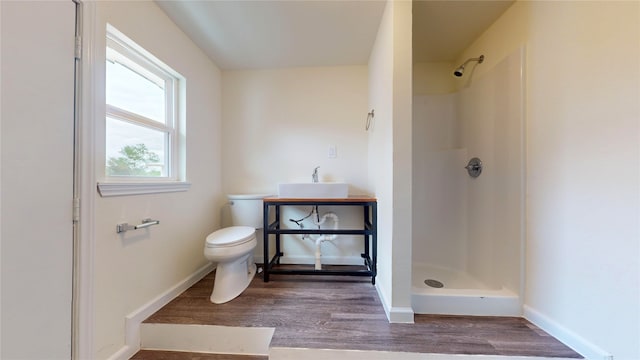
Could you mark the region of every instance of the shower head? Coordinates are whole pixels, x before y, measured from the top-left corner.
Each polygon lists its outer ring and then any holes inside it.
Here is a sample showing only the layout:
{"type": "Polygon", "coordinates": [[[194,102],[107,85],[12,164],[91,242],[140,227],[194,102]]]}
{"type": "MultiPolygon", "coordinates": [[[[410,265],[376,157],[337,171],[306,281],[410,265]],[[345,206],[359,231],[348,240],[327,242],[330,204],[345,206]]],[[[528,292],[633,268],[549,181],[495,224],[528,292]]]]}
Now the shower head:
{"type": "Polygon", "coordinates": [[[457,77],[462,77],[464,72],[465,67],[468,63],[472,61],[477,61],[479,65],[480,64],[484,61],[484,55],[479,56],[481,57],[475,58],[471,58],[467,60],[461,65],[456,69],[455,69],[453,74],[457,77]]]}

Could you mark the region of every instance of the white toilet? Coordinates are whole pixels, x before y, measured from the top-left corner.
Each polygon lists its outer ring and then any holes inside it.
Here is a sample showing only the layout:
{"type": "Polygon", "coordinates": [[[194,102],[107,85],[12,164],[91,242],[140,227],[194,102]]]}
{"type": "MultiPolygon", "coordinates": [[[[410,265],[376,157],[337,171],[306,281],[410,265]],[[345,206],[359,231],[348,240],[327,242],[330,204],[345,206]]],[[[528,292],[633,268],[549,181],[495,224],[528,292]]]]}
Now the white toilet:
{"type": "Polygon", "coordinates": [[[214,287],[210,299],[212,303],[221,304],[234,299],[246,289],[256,273],[256,266],[253,260],[253,252],[257,245],[256,230],[263,227],[263,199],[269,195],[254,195],[228,195],[231,212],[231,219],[233,226],[218,230],[207,236],[204,250],[204,254],[207,259],[217,264],[214,287]]]}

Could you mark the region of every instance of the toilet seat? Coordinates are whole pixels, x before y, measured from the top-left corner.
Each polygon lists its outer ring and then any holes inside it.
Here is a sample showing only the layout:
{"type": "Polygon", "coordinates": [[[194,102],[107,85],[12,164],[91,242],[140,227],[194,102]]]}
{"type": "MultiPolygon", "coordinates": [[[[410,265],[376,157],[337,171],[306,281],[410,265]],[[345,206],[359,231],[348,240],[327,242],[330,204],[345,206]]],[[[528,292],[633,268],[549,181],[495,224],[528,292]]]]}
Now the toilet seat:
{"type": "Polygon", "coordinates": [[[206,248],[222,248],[240,245],[250,241],[255,238],[255,230],[253,227],[245,226],[233,226],[217,230],[206,237],[206,248]]]}

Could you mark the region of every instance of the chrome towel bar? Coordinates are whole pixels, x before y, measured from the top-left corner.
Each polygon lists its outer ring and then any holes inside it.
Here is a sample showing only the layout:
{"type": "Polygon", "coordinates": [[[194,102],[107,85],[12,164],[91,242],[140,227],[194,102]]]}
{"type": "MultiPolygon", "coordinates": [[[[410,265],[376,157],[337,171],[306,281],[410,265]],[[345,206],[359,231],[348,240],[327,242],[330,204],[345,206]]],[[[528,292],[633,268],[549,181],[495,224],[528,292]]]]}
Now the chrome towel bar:
{"type": "Polygon", "coordinates": [[[121,233],[125,232],[129,230],[134,230],[146,228],[160,223],[159,220],[154,220],[150,218],[145,218],[147,219],[143,219],[141,224],[137,225],[130,225],[127,223],[123,223],[117,224],[117,233],[121,233]]]}

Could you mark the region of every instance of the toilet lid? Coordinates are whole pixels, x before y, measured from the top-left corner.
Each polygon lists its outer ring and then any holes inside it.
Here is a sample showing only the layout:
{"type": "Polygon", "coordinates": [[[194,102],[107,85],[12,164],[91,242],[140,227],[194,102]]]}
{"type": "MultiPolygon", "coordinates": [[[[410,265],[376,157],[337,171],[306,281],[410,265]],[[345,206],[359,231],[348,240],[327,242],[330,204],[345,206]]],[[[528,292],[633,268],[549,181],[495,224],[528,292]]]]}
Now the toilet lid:
{"type": "Polygon", "coordinates": [[[252,240],[255,236],[255,230],[253,227],[245,226],[233,226],[225,228],[216,231],[207,236],[206,241],[206,247],[225,247],[238,245],[252,240]]]}

